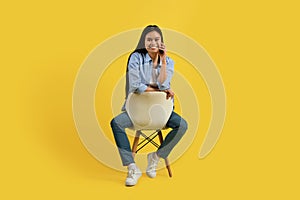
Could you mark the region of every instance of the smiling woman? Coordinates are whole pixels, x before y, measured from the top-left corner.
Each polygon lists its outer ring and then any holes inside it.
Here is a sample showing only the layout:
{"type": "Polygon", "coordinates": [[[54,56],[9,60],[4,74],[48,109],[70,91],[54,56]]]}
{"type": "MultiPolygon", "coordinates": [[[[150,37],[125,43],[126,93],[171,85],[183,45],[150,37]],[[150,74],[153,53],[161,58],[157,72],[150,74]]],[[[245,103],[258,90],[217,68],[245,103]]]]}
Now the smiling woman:
{"type": "MultiPolygon", "coordinates": [[[[167,54],[165,46],[163,43],[163,35],[159,27],[155,25],[148,25],[143,31],[137,46],[135,50],[130,54],[127,62],[126,85],[126,100],[130,93],[136,93],[141,94],[145,92],[152,92],[156,91],[165,92],[167,100],[174,97],[174,93],[171,89],[170,85],[174,70],[174,62],[167,54]]],[[[123,166],[127,166],[128,170],[128,174],[125,183],[126,186],[131,186],[135,185],[140,177],[142,172],[136,165],[132,154],[132,150],[125,129],[134,126],[125,108],[125,104],[124,102],[123,112],[111,120],[111,126],[115,140],[122,162],[123,166]]],[[[171,115],[165,126],[172,129],[167,135],[165,139],[155,152],[149,153],[147,157],[148,163],[146,174],[151,178],[156,177],[156,168],[160,158],[166,159],[173,149],[183,136],[187,129],[187,122],[176,113],[177,112],[172,111],[171,115]]]]}

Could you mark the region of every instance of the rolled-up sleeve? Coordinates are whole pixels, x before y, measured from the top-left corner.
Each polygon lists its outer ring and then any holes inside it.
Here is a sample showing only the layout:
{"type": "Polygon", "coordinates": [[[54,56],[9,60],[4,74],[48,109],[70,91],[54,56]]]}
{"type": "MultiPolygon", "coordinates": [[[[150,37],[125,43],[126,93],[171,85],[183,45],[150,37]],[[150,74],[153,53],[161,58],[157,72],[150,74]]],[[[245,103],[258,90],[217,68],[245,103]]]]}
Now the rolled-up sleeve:
{"type": "Polygon", "coordinates": [[[147,85],[143,84],[141,80],[140,73],[140,64],[141,66],[139,55],[138,53],[133,53],[130,57],[128,64],[129,82],[130,87],[129,88],[129,92],[133,92],[142,93],[147,89],[147,85]]]}
{"type": "Polygon", "coordinates": [[[166,68],[167,72],[166,70],[167,74],[167,77],[165,81],[161,84],[157,81],[157,83],[159,90],[163,90],[170,89],[170,84],[174,71],[174,61],[172,59],[168,58],[167,61],[167,67],[166,65],[167,69],[166,68]]]}

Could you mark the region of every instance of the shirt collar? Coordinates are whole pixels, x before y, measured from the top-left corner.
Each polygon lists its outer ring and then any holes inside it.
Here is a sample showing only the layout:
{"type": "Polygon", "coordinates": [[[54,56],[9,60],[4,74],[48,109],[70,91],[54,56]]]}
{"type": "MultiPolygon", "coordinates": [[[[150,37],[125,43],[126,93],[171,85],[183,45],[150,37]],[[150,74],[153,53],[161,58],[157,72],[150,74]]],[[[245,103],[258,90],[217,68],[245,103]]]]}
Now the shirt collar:
{"type": "Polygon", "coordinates": [[[152,60],[149,54],[147,53],[146,52],[145,60],[147,63],[151,61],[152,63],[152,60]]]}
{"type": "MultiPolygon", "coordinates": [[[[149,63],[151,61],[152,63],[152,59],[148,53],[146,53],[145,60],[145,62],[149,63]]],[[[162,64],[161,59],[159,65],[161,65],[162,64]]],[[[167,62],[168,64],[168,60],[167,58],[167,62]]]]}

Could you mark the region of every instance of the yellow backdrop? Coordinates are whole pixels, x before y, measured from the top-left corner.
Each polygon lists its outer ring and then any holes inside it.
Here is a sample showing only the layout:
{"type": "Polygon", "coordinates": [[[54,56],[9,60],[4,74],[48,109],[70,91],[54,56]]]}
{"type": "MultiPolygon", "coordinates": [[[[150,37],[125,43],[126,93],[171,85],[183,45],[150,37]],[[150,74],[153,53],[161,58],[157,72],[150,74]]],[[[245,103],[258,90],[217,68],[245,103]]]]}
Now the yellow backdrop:
{"type": "MultiPolygon", "coordinates": [[[[298,190],[300,177],[299,168],[299,69],[299,3],[293,0],[279,1],[239,1],[235,0],[219,1],[186,0],[142,1],[138,0],[128,1],[29,1],[3,1],[0,8],[1,30],[1,138],[1,199],[128,199],[132,198],[149,199],[276,199],[300,199],[298,190]],[[196,138],[181,158],[171,165],[174,177],[170,179],[165,169],[159,170],[157,179],[150,179],[143,175],[136,187],[128,188],[124,186],[126,174],[112,169],[100,163],[85,149],[78,136],[74,123],[72,111],[72,98],[73,86],[78,70],[85,59],[96,46],[111,36],[127,30],[144,27],[149,24],[157,24],[161,27],[178,31],[192,38],[204,47],[217,65],[225,85],[227,100],[227,112],[225,124],[219,141],[211,153],[204,159],[198,159],[199,150],[209,123],[210,107],[206,86],[197,78],[190,78],[194,88],[198,91],[198,99],[201,111],[200,124],[196,138]]],[[[192,71],[185,73],[184,66],[190,65],[183,59],[174,55],[177,69],[185,76],[191,76],[192,71]]],[[[114,66],[125,65],[126,56],[122,56],[113,63],[110,70],[118,76],[122,73],[114,66]]],[[[112,111],[102,114],[99,104],[95,106],[98,117],[108,120],[113,116],[112,111]]],[[[95,100],[101,101],[100,90],[107,91],[100,80],[95,100]]],[[[108,126],[106,135],[111,138],[108,126]]]]}

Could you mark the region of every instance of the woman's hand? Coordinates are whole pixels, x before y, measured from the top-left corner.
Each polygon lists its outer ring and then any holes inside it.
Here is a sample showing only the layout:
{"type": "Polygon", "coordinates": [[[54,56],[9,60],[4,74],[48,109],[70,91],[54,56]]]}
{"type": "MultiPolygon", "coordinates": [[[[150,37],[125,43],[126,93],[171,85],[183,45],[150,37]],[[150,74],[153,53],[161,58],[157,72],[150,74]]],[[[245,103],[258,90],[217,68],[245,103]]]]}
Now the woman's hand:
{"type": "Polygon", "coordinates": [[[160,58],[161,56],[161,60],[164,61],[166,60],[166,47],[164,43],[160,43],[159,48],[159,53],[158,51],[160,58]]]}
{"type": "Polygon", "coordinates": [[[166,89],[168,90],[165,90],[166,95],[166,99],[172,98],[170,99],[174,98],[175,93],[170,89],[166,89]]]}

